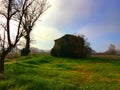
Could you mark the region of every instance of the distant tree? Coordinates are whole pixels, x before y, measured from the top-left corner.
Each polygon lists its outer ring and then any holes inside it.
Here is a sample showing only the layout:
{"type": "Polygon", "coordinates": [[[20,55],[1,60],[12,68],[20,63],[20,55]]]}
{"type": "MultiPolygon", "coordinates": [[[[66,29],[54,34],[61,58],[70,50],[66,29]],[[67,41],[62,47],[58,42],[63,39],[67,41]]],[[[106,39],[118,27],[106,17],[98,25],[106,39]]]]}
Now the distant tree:
{"type": "Polygon", "coordinates": [[[114,44],[110,44],[108,50],[105,52],[108,54],[115,55],[117,53],[116,46],[114,44]]]}
{"type": "Polygon", "coordinates": [[[31,48],[31,53],[36,54],[34,53],[39,53],[40,51],[41,50],[35,47],[31,47],[30,50],[31,48]]]}
{"type": "Polygon", "coordinates": [[[26,4],[30,5],[29,8],[26,9],[24,15],[23,14],[22,26],[24,30],[24,37],[26,41],[26,45],[25,46],[21,51],[21,55],[23,56],[27,56],[30,52],[30,47],[31,39],[30,35],[32,30],[33,30],[34,25],[35,26],[36,21],[38,21],[38,20],[43,14],[50,6],[47,2],[47,0],[28,0],[30,1],[26,4]]]}
{"type": "Polygon", "coordinates": [[[81,58],[85,57],[91,53],[92,51],[91,46],[90,48],[90,43],[86,41],[87,40],[82,37],[84,36],[80,36],[70,35],[68,34],[64,36],[56,40],[55,39],[55,44],[51,51],[51,55],[55,56],[70,57],[77,58],[81,58]]]}

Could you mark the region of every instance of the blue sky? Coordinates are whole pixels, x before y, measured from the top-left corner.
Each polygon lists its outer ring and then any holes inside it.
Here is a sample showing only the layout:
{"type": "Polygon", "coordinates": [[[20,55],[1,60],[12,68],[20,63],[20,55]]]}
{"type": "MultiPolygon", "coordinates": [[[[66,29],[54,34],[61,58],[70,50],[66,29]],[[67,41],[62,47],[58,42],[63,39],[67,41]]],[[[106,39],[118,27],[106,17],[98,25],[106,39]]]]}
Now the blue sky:
{"type": "Polygon", "coordinates": [[[34,39],[36,40],[36,43],[32,45],[41,49],[46,49],[48,50],[52,48],[54,44],[54,40],[58,38],[59,38],[65,34],[73,34],[75,33],[80,34],[84,34],[85,36],[91,44],[91,47],[95,50],[99,52],[107,50],[108,47],[111,43],[116,45],[117,48],[120,49],[120,38],[119,40],[120,32],[120,0],[48,0],[51,5],[51,6],[44,14],[40,19],[41,19],[41,21],[36,23],[38,24],[33,28],[35,29],[32,34],[34,39]]]}

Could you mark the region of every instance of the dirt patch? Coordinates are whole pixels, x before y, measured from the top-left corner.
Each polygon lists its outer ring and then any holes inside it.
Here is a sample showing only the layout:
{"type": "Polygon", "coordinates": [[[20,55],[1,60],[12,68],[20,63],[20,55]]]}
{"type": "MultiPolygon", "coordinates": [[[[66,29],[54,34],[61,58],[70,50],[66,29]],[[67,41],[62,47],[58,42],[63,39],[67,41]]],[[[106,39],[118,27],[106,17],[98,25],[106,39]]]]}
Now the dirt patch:
{"type": "Polygon", "coordinates": [[[107,62],[105,62],[101,63],[103,62],[94,62],[90,64],[111,64],[107,62]]]}
{"type": "Polygon", "coordinates": [[[107,78],[101,78],[101,80],[99,81],[111,82],[111,79],[107,78]]]}
{"type": "Polygon", "coordinates": [[[11,64],[19,61],[15,60],[11,60],[13,61],[5,62],[5,64],[11,64]]]}
{"type": "Polygon", "coordinates": [[[87,72],[82,72],[82,74],[83,78],[84,78],[88,81],[90,81],[92,78],[92,74],[91,76],[90,72],[86,71],[87,72]]]}
{"type": "Polygon", "coordinates": [[[70,71],[73,73],[77,73],[78,77],[83,78],[85,80],[89,81],[93,78],[92,77],[91,73],[87,70],[86,66],[76,66],[75,68],[77,69],[75,70],[70,71]]]}
{"type": "Polygon", "coordinates": [[[120,79],[116,80],[116,83],[117,81],[120,85],[120,79]]]}

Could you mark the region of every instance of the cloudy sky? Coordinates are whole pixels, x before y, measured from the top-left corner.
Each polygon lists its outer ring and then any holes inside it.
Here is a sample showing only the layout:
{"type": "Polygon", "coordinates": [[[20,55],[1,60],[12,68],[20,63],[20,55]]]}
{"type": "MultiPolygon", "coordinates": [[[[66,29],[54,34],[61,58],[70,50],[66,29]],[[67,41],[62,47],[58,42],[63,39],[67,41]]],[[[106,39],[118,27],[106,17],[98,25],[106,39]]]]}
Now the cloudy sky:
{"type": "Polygon", "coordinates": [[[120,50],[120,37],[119,39],[120,33],[120,0],[48,0],[51,6],[44,14],[40,19],[40,20],[36,25],[32,34],[33,39],[37,41],[32,45],[40,49],[44,49],[49,50],[53,47],[54,43],[54,40],[61,37],[65,34],[84,34],[85,36],[91,44],[91,47],[95,50],[99,52],[107,50],[109,44],[115,44],[117,48],[119,48],[120,50]]]}

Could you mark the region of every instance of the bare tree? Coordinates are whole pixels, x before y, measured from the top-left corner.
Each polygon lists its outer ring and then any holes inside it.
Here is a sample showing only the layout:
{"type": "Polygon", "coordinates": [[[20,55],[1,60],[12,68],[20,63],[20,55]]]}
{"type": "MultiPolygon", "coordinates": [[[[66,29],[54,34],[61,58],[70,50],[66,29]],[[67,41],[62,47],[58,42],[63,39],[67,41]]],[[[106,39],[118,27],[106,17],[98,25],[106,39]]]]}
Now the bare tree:
{"type": "Polygon", "coordinates": [[[4,17],[5,22],[1,22],[0,38],[1,53],[0,54],[0,79],[2,79],[4,75],[3,76],[4,70],[4,61],[6,56],[16,45],[19,41],[21,37],[22,37],[24,32],[21,26],[23,18],[23,16],[25,12],[30,5],[27,4],[29,0],[1,0],[0,3],[2,7],[2,9],[0,6],[0,15],[3,19],[4,17]],[[14,32],[16,32],[15,37],[16,38],[12,38],[11,32],[12,34],[12,29],[9,27],[13,27],[11,26],[11,22],[16,22],[17,24],[16,28],[17,27],[16,31],[15,29],[14,32]]]}
{"type": "Polygon", "coordinates": [[[23,17],[22,24],[24,31],[24,36],[26,40],[26,42],[25,49],[24,47],[21,51],[21,55],[23,56],[27,56],[30,52],[30,44],[31,38],[30,37],[31,31],[32,31],[34,26],[36,22],[40,17],[42,14],[43,16],[43,14],[50,6],[47,2],[47,0],[29,0],[28,4],[27,2],[28,5],[31,4],[29,8],[26,9],[24,14],[23,17]]]}

